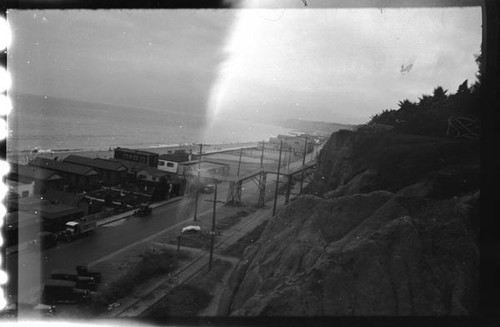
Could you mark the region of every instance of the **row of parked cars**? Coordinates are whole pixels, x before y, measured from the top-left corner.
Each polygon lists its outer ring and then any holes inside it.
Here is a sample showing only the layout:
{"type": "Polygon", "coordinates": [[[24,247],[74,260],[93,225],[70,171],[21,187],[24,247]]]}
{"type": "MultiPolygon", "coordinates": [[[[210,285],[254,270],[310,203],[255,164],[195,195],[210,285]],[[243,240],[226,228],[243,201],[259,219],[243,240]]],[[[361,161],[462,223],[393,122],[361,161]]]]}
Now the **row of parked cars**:
{"type": "Polygon", "coordinates": [[[77,303],[87,301],[90,299],[90,293],[97,291],[98,285],[101,281],[101,273],[89,270],[86,266],[77,266],[75,271],[60,269],[53,270],[49,279],[45,282],[42,297],[42,302],[47,304],[64,303],[77,303]]]}
{"type": "Polygon", "coordinates": [[[21,310],[29,315],[34,314],[33,318],[43,316],[48,317],[56,315],[56,308],[55,304],[63,303],[68,304],[73,304],[89,301],[91,292],[95,292],[102,278],[101,273],[89,270],[86,266],[81,265],[76,267],[75,271],[59,269],[53,270],[49,279],[45,282],[42,295],[41,302],[35,306],[19,303],[10,303],[5,308],[0,311],[0,318],[14,319],[18,316],[18,312],[21,310]]]}

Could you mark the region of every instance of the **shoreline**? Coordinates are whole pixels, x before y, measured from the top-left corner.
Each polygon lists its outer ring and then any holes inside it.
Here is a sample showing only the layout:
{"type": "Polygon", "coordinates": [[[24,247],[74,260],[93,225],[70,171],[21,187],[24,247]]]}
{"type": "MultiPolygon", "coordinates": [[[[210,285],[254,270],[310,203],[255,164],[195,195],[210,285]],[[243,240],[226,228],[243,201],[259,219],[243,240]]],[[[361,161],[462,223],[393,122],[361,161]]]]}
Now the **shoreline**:
{"type": "MultiPolygon", "coordinates": [[[[114,149],[119,147],[109,147],[108,149],[104,148],[98,149],[69,149],[47,150],[40,150],[34,153],[30,150],[26,150],[7,152],[7,162],[22,164],[26,164],[31,152],[31,156],[37,156],[45,158],[55,159],[56,158],[60,160],[70,155],[79,155],[93,158],[112,159],[114,154],[114,149]]],[[[199,154],[199,144],[190,144],[174,144],[168,145],[166,144],[154,145],[146,147],[127,147],[123,146],[123,148],[128,148],[160,154],[165,154],[179,150],[186,150],[186,152],[192,151],[193,154],[199,154]]],[[[216,143],[206,144],[202,147],[202,153],[212,153],[220,151],[226,151],[237,150],[241,148],[248,148],[257,147],[261,142],[254,141],[252,142],[216,143]]]]}

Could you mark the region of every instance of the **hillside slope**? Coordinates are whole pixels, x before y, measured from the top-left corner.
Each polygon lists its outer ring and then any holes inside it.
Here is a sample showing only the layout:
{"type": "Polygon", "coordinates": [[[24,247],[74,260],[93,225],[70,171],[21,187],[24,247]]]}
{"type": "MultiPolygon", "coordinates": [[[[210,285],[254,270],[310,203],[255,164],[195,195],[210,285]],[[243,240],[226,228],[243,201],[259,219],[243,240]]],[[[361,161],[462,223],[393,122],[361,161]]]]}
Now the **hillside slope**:
{"type": "Polygon", "coordinates": [[[322,196],[306,195],[299,197],[270,220],[258,242],[246,250],[245,259],[238,269],[237,286],[230,309],[231,315],[324,316],[360,315],[364,316],[425,315],[468,315],[477,312],[478,300],[479,249],[478,245],[479,197],[479,158],[477,145],[472,142],[385,133],[365,133],[341,131],[333,135],[320,154],[315,183],[309,191],[322,196]]]}

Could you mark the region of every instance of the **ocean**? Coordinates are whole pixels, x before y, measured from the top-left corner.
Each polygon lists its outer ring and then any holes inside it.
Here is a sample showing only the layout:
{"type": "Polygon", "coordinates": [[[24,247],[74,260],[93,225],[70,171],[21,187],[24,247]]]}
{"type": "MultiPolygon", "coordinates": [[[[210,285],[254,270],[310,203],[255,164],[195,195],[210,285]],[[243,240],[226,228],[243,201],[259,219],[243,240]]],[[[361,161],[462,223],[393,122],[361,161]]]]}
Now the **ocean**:
{"type": "Polygon", "coordinates": [[[226,143],[267,141],[270,136],[290,133],[292,130],[264,122],[259,123],[222,119],[211,121],[203,116],[187,115],[180,111],[142,109],[120,106],[31,95],[18,95],[12,99],[14,108],[8,118],[9,135],[7,141],[7,155],[14,155],[36,149],[40,151],[66,151],[107,150],[118,146],[137,148],[160,147],[170,145],[200,143],[226,143]]]}

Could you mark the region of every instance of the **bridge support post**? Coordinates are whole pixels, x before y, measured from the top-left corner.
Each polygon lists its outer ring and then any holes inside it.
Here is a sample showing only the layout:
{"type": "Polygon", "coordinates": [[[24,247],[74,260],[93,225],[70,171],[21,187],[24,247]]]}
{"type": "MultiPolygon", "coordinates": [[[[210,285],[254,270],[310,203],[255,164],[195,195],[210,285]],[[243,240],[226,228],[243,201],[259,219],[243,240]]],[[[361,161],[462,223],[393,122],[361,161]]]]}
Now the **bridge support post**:
{"type": "Polygon", "coordinates": [[[236,181],[238,182],[231,181],[229,184],[227,200],[228,205],[235,205],[241,203],[242,182],[243,181],[236,181]]]}
{"type": "Polygon", "coordinates": [[[260,207],[264,207],[265,203],[266,182],[266,173],[262,172],[261,175],[260,183],[259,188],[259,197],[257,206],[260,207]]]}
{"type": "Polygon", "coordinates": [[[292,174],[288,175],[287,189],[285,199],[285,204],[288,204],[290,199],[290,195],[292,186],[292,174]]]}
{"type": "Polygon", "coordinates": [[[234,181],[230,181],[229,184],[227,196],[227,202],[228,204],[232,204],[234,201],[234,189],[235,183],[234,181]]]}
{"type": "Polygon", "coordinates": [[[234,198],[235,204],[237,204],[241,203],[242,184],[242,181],[238,181],[235,185],[235,187],[234,194],[235,194],[234,198]]]}

